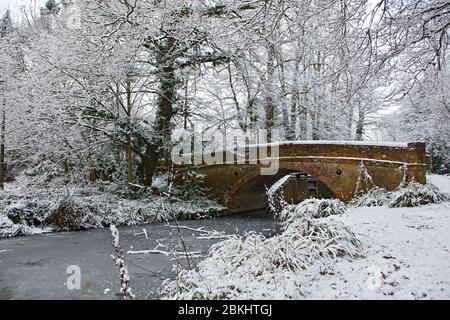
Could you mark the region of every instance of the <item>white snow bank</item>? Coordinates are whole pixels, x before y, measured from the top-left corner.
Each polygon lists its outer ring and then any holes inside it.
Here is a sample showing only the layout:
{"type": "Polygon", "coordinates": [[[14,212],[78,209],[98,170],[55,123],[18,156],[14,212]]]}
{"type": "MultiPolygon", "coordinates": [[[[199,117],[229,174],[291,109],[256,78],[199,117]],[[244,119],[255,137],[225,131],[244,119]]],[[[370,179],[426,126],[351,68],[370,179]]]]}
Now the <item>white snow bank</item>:
{"type": "MultiPolygon", "coordinates": [[[[322,274],[316,276],[310,283],[307,298],[316,299],[450,299],[450,202],[410,208],[365,207],[353,208],[346,214],[337,218],[354,231],[362,243],[367,258],[348,262],[342,260],[321,270],[322,274]]],[[[442,192],[448,192],[450,184],[450,176],[430,175],[427,180],[439,188],[442,192]]]]}
{"type": "Polygon", "coordinates": [[[287,175],[285,176],[284,176],[273,184],[266,192],[267,197],[268,196],[272,196],[281,191],[283,187],[293,176],[291,175],[287,175]]]}
{"type": "Polygon", "coordinates": [[[438,175],[427,175],[427,181],[437,186],[440,190],[440,191],[449,195],[450,195],[450,176],[438,175]]]}
{"type": "Polygon", "coordinates": [[[444,194],[435,186],[431,184],[422,184],[412,182],[403,185],[389,194],[389,198],[388,207],[413,207],[430,204],[443,202],[448,201],[448,197],[444,194]]]}
{"type": "Polygon", "coordinates": [[[411,208],[394,208],[378,207],[370,208],[364,207],[352,209],[348,214],[339,219],[357,234],[363,245],[367,258],[355,260],[351,262],[339,261],[333,265],[329,265],[323,275],[317,276],[315,280],[310,283],[308,298],[317,299],[450,299],[450,207],[447,203],[411,208]]]}

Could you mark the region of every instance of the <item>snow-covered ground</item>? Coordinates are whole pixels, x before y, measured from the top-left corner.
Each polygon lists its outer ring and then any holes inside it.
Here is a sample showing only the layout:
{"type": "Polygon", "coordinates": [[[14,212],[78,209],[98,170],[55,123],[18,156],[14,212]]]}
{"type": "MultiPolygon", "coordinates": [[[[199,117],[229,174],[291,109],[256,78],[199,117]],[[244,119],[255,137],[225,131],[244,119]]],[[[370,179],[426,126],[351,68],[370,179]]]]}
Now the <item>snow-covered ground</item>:
{"type": "MultiPolygon", "coordinates": [[[[445,203],[409,208],[365,207],[352,208],[344,215],[335,219],[340,220],[354,232],[362,243],[366,258],[349,261],[342,260],[330,266],[328,270],[311,281],[308,298],[317,299],[450,299],[450,203],[445,203]]],[[[430,175],[427,180],[437,186],[442,192],[450,193],[450,176],[430,175]]]]}
{"type": "MultiPolygon", "coordinates": [[[[173,282],[162,292],[166,297],[188,299],[196,298],[259,299],[424,299],[450,299],[450,202],[409,208],[369,207],[350,207],[345,214],[324,218],[324,223],[313,236],[320,241],[307,247],[312,251],[305,252],[300,243],[312,239],[292,229],[278,237],[267,239],[252,236],[224,243],[213,249],[211,256],[199,265],[200,273],[189,271],[181,274],[182,284],[173,282]],[[316,250],[321,250],[320,258],[300,268],[295,268],[296,260],[309,259],[316,250]],[[330,244],[340,246],[344,244],[342,255],[329,257],[330,244]],[[341,222],[361,241],[361,246],[347,242],[353,236],[338,226],[341,222]],[[280,261],[289,261],[286,267],[280,267],[280,261]],[[356,250],[356,255],[348,254],[349,250],[356,250]],[[330,235],[330,230],[335,230],[334,236],[330,235]],[[326,225],[332,226],[327,232],[326,225]],[[360,258],[358,252],[365,256],[360,258]]],[[[450,176],[429,176],[429,181],[445,192],[450,191],[450,176]]],[[[319,223],[311,220],[305,224],[299,220],[301,229],[319,223]]]]}
{"type": "Polygon", "coordinates": [[[450,299],[450,205],[447,203],[413,208],[364,207],[352,209],[349,213],[338,219],[345,223],[358,237],[363,246],[367,258],[350,261],[341,261],[331,266],[325,275],[316,278],[311,284],[309,298],[368,299],[450,299]]]}
{"type": "Polygon", "coordinates": [[[432,184],[436,185],[440,190],[440,191],[449,195],[450,195],[450,177],[448,174],[447,176],[443,175],[428,175],[427,177],[427,181],[432,184]]]}
{"type": "MultiPolygon", "coordinates": [[[[446,203],[410,208],[362,207],[350,209],[348,213],[335,219],[340,220],[356,233],[363,246],[367,258],[350,261],[341,261],[331,266],[326,274],[317,278],[311,285],[309,298],[372,299],[450,299],[450,203],[446,203]]],[[[428,176],[428,181],[439,187],[442,192],[450,193],[450,176],[428,176]]]]}

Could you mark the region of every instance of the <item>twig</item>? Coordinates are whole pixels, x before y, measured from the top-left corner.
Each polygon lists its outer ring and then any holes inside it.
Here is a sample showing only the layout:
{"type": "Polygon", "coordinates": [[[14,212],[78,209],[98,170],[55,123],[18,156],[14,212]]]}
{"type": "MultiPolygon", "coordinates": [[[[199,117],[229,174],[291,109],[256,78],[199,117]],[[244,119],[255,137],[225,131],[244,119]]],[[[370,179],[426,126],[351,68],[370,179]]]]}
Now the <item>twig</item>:
{"type": "Polygon", "coordinates": [[[189,230],[189,231],[201,233],[196,239],[198,240],[202,240],[223,239],[231,239],[235,237],[235,235],[230,235],[223,233],[225,232],[221,232],[214,230],[205,230],[204,227],[198,228],[199,229],[192,228],[185,226],[181,226],[165,225],[169,228],[172,228],[181,230],[182,229],[189,230]]]}
{"type": "Polygon", "coordinates": [[[176,252],[166,251],[157,249],[154,249],[150,250],[131,251],[127,251],[127,254],[161,254],[167,256],[175,255],[180,256],[188,257],[189,256],[191,257],[202,254],[201,253],[201,251],[189,252],[180,251],[182,252],[176,252]]]}
{"type": "Polygon", "coordinates": [[[121,292],[125,300],[134,300],[135,296],[132,292],[131,288],[130,279],[127,267],[124,260],[123,251],[119,244],[119,232],[115,225],[110,225],[110,229],[112,237],[112,244],[117,254],[117,258],[113,255],[111,255],[119,271],[120,276],[121,288],[121,292]]]}
{"type": "Polygon", "coordinates": [[[149,239],[148,236],[147,230],[144,228],[143,227],[143,232],[139,233],[135,233],[134,236],[144,235],[147,240],[149,239]]]}

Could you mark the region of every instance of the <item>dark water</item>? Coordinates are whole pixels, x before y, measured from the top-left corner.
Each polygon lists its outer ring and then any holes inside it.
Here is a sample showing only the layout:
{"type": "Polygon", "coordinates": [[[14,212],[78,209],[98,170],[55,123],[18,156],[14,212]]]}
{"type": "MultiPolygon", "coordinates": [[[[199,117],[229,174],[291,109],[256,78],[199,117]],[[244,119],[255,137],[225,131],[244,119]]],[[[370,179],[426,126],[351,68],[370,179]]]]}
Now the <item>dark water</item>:
{"type": "MultiPolygon", "coordinates": [[[[80,232],[57,233],[0,240],[0,299],[118,299],[119,283],[118,272],[111,257],[114,252],[112,247],[109,229],[98,229],[80,232]],[[72,265],[80,266],[81,272],[81,289],[69,290],[66,285],[68,277],[67,268],[72,265]]],[[[156,298],[155,292],[165,279],[173,277],[172,267],[175,263],[172,257],[159,254],[126,254],[125,258],[131,278],[132,288],[138,299],[146,299],[156,298]]],[[[207,230],[223,231],[229,234],[244,234],[252,231],[269,236],[279,232],[278,226],[271,216],[261,211],[211,219],[192,221],[180,221],[178,225],[196,229],[203,227],[207,230]]],[[[119,228],[121,245],[124,252],[154,249],[161,242],[171,248],[182,250],[180,236],[176,230],[161,223],[119,228]],[[148,239],[142,234],[137,235],[147,229],[148,239]]],[[[190,251],[199,251],[203,254],[207,254],[211,245],[219,240],[197,240],[198,233],[181,228],[182,239],[190,251]]]]}

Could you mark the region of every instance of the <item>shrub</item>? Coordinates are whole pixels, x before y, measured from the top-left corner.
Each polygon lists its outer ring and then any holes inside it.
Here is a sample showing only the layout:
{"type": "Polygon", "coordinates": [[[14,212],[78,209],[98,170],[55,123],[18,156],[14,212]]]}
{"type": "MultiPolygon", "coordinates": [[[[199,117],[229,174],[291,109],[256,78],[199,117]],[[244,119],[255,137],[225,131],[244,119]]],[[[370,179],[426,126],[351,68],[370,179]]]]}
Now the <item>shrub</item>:
{"type": "Polygon", "coordinates": [[[184,200],[188,200],[194,203],[201,202],[204,198],[205,193],[208,189],[201,186],[202,182],[206,176],[193,170],[186,170],[179,173],[179,177],[177,177],[183,181],[182,185],[172,186],[172,194],[184,200]]]}
{"type": "Polygon", "coordinates": [[[18,224],[16,224],[7,217],[0,214],[0,238],[7,238],[22,235],[23,233],[23,226],[18,224]]]}
{"type": "Polygon", "coordinates": [[[95,216],[91,211],[89,207],[78,204],[75,200],[69,197],[65,197],[62,201],[61,200],[54,210],[52,211],[47,219],[47,222],[57,227],[58,231],[70,231],[81,230],[96,227],[101,227],[101,217],[95,216]]]}
{"type": "Polygon", "coordinates": [[[48,231],[52,225],[56,231],[80,230],[112,225],[131,225],[177,219],[198,219],[211,217],[220,214],[225,208],[214,202],[201,197],[195,201],[185,200],[175,197],[156,196],[148,192],[129,192],[127,186],[114,183],[100,182],[95,184],[67,186],[66,191],[57,184],[51,184],[44,187],[39,184],[32,184],[26,183],[27,179],[18,176],[19,183],[26,185],[26,194],[19,188],[14,188],[7,192],[0,194],[0,214],[9,220],[8,228],[5,222],[0,227],[0,237],[4,234],[10,236],[25,234],[16,230],[19,226],[28,227],[35,233],[41,233],[40,229],[48,231]],[[17,225],[12,233],[10,224],[17,225]]]}
{"type": "Polygon", "coordinates": [[[389,193],[386,189],[375,186],[370,190],[368,192],[364,193],[359,196],[354,198],[350,203],[350,205],[357,207],[367,206],[368,207],[381,206],[389,204],[389,193]]]}
{"type": "Polygon", "coordinates": [[[39,229],[22,224],[16,224],[12,222],[9,218],[1,214],[0,215],[0,238],[7,238],[26,235],[37,234],[50,231],[47,229],[39,229]]]}
{"type": "Polygon", "coordinates": [[[412,207],[436,203],[444,202],[449,200],[448,196],[440,192],[438,188],[431,184],[421,184],[414,182],[410,182],[410,183],[402,185],[397,189],[390,193],[388,207],[412,207]]]}
{"type": "Polygon", "coordinates": [[[359,207],[364,206],[381,206],[386,205],[390,207],[412,207],[436,203],[440,203],[449,200],[449,196],[441,193],[437,187],[431,184],[420,184],[416,182],[402,183],[396,190],[389,192],[383,188],[375,187],[366,193],[355,198],[349,203],[353,206],[359,207]]]}
{"type": "Polygon", "coordinates": [[[283,233],[272,238],[266,238],[261,235],[251,234],[245,237],[240,237],[220,242],[212,246],[210,256],[198,264],[197,270],[183,270],[179,273],[176,281],[166,281],[159,292],[163,297],[179,299],[255,299],[267,297],[274,298],[284,298],[301,297],[302,291],[301,283],[312,265],[346,256],[352,258],[363,257],[360,243],[352,232],[341,223],[333,220],[325,219],[316,220],[309,217],[294,221],[283,233]],[[290,278],[289,282],[293,287],[280,290],[281,281],[285,281],[290,278]]]}
{"type": "Polygon", "coordinates": [[[305,217],[320,218],[327,217],[333,215],[340,215],[346,213],[346,205],[339,200],[335,199],[308,199],[296,205],[288,205],[283,209],[279,215],[280,220],[282,220],[287,225],[298,219],[305,217]]]}
{"type": "Polygon", "coordinates": [[[13,223],[18,224],[22,224],[30,226],[39,226],[43,224],[48,215],[50,211],[50,203],[45,202],[25,201],[20,201],[22,202],[14,203],[9,205],[4,209],[4,213],[13,223]]]}

